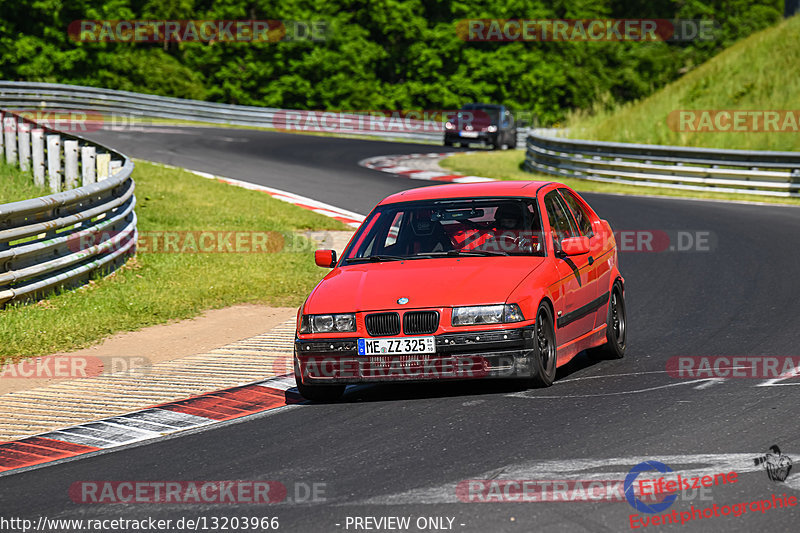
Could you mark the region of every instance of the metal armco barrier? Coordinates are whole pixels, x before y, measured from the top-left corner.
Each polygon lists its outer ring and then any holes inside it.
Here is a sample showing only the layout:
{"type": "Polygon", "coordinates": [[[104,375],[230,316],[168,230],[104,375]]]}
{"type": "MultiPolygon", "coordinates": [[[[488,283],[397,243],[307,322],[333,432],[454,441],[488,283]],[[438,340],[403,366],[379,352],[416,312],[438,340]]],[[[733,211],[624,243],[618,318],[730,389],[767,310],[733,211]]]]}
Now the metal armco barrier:
{"type": "Polygon", "coordinates": [[[2,111],[3,133],[0,148],[8,163],[17,164],[24,170],[32,170],[34,184],[47,186],[53,194],[37,198],[0,205],[0,308],[9,302],[44,296],[59,286],[76,286],[98,272],[110,272],[134,251],[137,238],[134,185],[131,175],[134,165],[126,156],[80,137],[49,129],[10,112],[2,111]]]}
{"type": "MultiPolygon", "coordinates": [[[[92,111],[108,115],[108,129],[128,128],[127,120],[135,117],[169,119],[279,129],[291,132],[298,131],[296,124],[296,115],[302,111],[252,106],[232,105],[81,86],[30,82],[0,81],[0,107],[19,110],[24,109],[92,111]]],[[[354,113],[318,112],[325,115],[323,121],[334,122],[345,127],[326,129],[324,123],[319,126],[323,132],[360,135],[370,137],[408,139],[443,144],[442,125],[431,121],[408,119],[403,119],[402,129],[388,123],[385,130],[369,128],[360,129],[355,125],[365,122],[364,116],[354,113]]],[[[525,137],[530,130],[526,128],[518,128],[518,148],[524,147],[525,137]]]]}
{"type": "Polygon", "coordinates": [[[577,140],[550,137],[532,133],[527,138],[527,148],[524,166],[527,171],[580,179],[654,187],[788,197],[800,197],[800,152],[778,152],[710,149],[577,140]]]}

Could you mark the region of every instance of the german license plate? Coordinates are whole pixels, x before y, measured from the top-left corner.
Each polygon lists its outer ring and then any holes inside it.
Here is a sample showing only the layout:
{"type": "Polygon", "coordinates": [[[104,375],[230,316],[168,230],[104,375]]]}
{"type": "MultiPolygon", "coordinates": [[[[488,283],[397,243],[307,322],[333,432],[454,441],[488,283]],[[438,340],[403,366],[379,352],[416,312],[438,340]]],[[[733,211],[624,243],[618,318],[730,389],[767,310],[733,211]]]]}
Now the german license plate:
{"type": "Polygon", "coordinates": [[[460,134],[461,137],[470,138],[477,138],[478,136],[478,132],[472,131],[461,131],[460,134]]]}
{"type": "Polygon", "coordinates": [[[368,339],[362,338],[358,339],[358,355],[380,355],[413,354],[427,354],[436,352],[435,341],[435,336],[428,336],[424,337],[412,337],[394,338],[368,339]]]}

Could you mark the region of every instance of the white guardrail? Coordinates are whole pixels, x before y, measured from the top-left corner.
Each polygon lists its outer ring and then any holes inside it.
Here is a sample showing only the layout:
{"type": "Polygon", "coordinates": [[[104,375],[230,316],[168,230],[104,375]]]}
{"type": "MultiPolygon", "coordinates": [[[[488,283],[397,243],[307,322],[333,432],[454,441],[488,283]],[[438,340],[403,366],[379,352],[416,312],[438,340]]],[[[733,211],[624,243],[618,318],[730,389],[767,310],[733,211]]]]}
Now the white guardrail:
{"type": "Polygon", "coordinates": [[[527,138],[527,148],[524,166],[528,171],[578,179],[665,188],[787,197],[800,197],[800,152],[779,152],[711,149],[577,140],[553,137],[532,133],[527,138]]]}
{"type": "MultiPolygon", "coordinates": [[[[120,128],[126,127],[126,121],[140,117],[144,123],[147,118],[169,119],[268,128],[289,131],[310,131],[357,135],[380,138],[405,139],[443,144],[443,123],[429,120],[418,120],[407,117],[392,121],[388,116],[386,121],[373,120],[368,113],[311,112],[239,105],[231,105],[82,86],[29,82],[0,81],[0,107],[19,110],[58,110],[102,113],[110,117],[109,128],[114,129],[114,116],[118,116],[120,128]]],[[[518,128],[518,148],[525,148],[525,136],[531,131],[526,128],[518,128]]]]}
{"type": "Polygon", "coordinates": [[[4,109],[1,114],[4,133],[0,137],[0,156],[5,156],[6,162],[32,174],[33,181],[43,189],[47,187],[52,195],[0,205],[0,309],[9,302],[39,297],[47,294],[60,286],[76,286],[99,272],[110,272],[134,252],[137,237],[134,186],[131,176],[134,165],[126,156],[80,137],[53,130],[4,109]]]}
{"type": "MultiPolygon", "coordinates": [[[[768,152],[690,148],[574,140],[558,137],[555,130],[519,128],[518,147],[526,148],[525,168],[530,171],[566,177],[654,187],[778,196],[798,196],[800,192],[800,153],[768,152]]],[[[127,114],[123,121],[132,117],[174,119],[302,131],[297,122],[298,118],[328,120],[338,126],[327,129],[321,125],[317,131],[355,134],[381,138],[410,139],[440,144],[444,141],[440,123],[404,118],[401,128],[393,128],[389,122],[386,128],[360,127],[366,120],[358,113],[313,112],[221,104],[88,87],[41,83],[0,81],[0,108],[93,111],[109,116],[127,114]]]]}

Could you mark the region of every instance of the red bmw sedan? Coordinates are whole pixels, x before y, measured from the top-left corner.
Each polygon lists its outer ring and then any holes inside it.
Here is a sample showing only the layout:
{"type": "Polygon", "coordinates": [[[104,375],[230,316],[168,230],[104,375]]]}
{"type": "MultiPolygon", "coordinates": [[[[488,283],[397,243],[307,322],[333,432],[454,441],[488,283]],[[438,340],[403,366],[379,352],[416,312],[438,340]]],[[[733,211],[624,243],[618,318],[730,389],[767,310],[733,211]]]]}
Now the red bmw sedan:
{"type": "Polygon", "coordinates": [[[443,185],[412,189],[387,197],[367,216],[339,259],[333,250],[317,250],[315,263],[333,270],[315,287],[299,311],[294,352],[294,369],[299,392],[309,400],[332,401],[343,395],[346,384],[459,379],[502,378],[524,379],[536,386],[551,386],[557,369],[585,349],[610,358],[623,358],[626,346],[626,320],[623,279],[618,268],[617,246],[611,229],[575,191],[560,183],[508,181],[488,183],[443,185]]]}

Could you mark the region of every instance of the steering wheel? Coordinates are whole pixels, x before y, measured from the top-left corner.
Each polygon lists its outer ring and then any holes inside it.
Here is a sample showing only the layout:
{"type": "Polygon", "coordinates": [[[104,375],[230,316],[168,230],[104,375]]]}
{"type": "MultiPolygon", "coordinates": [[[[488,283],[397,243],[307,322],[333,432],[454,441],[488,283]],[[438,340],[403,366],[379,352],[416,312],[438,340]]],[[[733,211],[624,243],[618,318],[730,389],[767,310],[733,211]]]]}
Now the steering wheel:
{"type": "Polygon", "coordinates": [[[507,252],[516,250],[526,253],[538,253],[540,250],[540,244],[537,236],[519,235],[515,236],[506,234],[501,234],[497,239],[502,250],[507,252]]]}

